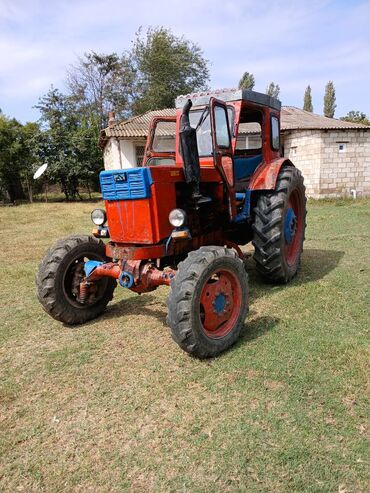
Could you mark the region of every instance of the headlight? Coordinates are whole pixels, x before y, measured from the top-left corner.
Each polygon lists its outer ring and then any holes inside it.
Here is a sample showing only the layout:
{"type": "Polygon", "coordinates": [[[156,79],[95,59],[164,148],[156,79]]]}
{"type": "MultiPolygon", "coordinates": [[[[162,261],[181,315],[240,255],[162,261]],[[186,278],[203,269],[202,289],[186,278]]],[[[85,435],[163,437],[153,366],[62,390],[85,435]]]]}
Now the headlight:
{"type": "Polygon", "coordinates": [[[96,209],[91,212],[91,219],[94,224],[98,226],[102,226],[106,221],[106,214],[104,210],[100,209],[96,209]]]}
{"type": "Polygon", "coordinates": [[[186,221],[186,212],[181,209],[175,209],[170,212],[169,217],[169,221],[172,226],[177,227],[175,228],[180,227],[184,225],[186,221]]]}

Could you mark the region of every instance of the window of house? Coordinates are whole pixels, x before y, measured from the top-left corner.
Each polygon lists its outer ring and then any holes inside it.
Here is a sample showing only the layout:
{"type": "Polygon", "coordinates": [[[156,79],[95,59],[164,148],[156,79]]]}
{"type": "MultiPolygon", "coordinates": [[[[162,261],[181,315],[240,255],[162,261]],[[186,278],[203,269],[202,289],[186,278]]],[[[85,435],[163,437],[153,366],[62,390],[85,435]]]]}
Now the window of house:
{"type": "Polygon", "coordinates": [[[290,154],[291,156],[295,156],[297,153],[297,148],[296,146],[292,146],[290,149],[290,154]]]}
{"type": "Polygon", "coordinates": [[[339,142],[338,145],[338,149],[339,153],[344,153],[346,150],[346,143],[342,142],[339,142]]]}
{"type": "Polygon", "coordinates": [[[138,166],[142,166],[145,152],[145,146],[141,145],[137,145],[135,148],[136,152],[136,165],[138,166]]]}
{"type": "Polygon", "coordinates": [[[271,146],[273,150],[279,150],[280,144],[280,142],[279,121],[277,117],[273,116],[271,118],[271,146]]]}

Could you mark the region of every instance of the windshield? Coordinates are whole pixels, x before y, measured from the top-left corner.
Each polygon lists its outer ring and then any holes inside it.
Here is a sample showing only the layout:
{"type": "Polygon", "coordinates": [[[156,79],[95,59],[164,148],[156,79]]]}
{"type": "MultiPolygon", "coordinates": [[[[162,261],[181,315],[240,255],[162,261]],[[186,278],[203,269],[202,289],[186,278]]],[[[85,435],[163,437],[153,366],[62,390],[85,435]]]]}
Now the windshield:
{"type": "MultiPolygon", "coordinates": [[[[203,157],[212,155],[213,150],[211,130],[210,114],[207,107],[204,109],[197,109],[189,112],[189,118],[191,127],[196,129],[197,133],[197,137],[198,151],[200,157],[203,157]]],[[[228,117],[230,129],[230,133],[232,134],[233,122],[234,116],[233,108],[228,107],[228,117]]]]}

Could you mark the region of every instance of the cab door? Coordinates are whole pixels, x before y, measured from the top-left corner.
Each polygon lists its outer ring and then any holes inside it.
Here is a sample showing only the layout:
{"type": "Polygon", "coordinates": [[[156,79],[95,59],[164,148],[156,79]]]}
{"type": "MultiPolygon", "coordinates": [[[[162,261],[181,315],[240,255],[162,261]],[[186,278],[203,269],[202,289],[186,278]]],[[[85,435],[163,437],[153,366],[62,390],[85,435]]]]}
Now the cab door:
{"type": "Polygon", "coordinates": [[[148,135],[143,163],[143,166],[164,165],[175,165],[176,141],[176,117],[154,117],[151,122],[148,135]]]}
{"type": "Polygon", "coordinates": [[[234,184],[234,170],[233,163],[232,142],[228,117],[227,105],[222,101],[212,97],[210,100],[211,126],[212,134],[213,150],[214,164],[220,173],[225,183],[229,197],[229,206],[231,219],[236,216],[236,208],[234,184]]]}

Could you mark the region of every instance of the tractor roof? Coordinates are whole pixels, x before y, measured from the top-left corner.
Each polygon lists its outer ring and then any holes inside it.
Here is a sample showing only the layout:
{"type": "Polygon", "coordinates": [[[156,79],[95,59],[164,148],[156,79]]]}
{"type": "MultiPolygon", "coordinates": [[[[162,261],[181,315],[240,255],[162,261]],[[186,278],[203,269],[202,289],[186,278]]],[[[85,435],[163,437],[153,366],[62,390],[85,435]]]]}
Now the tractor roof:
{"type": "Polygon", "coordinates": [[[194,93],[187,95],[181,95],[176,98],[176,108],[182,108],[188,99],[191,99],[193,106],[203,106],[208,104],[211,96],[226,102],[237,101],[243,100],[269,107],[276,110],[280,111],[281,107],[281,103],[279,100],[268,95],[250,90],[240,89],[224,89],[222,90],[207,92],[194,93]]]}

